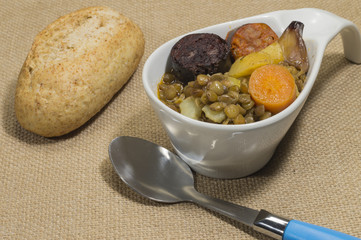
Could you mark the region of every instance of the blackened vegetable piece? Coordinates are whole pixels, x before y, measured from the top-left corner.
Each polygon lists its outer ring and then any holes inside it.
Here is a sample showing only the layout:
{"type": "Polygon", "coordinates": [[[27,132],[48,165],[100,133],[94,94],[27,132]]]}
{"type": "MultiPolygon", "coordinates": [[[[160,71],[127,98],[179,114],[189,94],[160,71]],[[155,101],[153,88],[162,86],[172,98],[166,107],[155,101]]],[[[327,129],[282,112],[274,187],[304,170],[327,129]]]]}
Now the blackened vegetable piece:
{"type": "Polygon", "coordinates": [[[282,48],[286,62],[295,67],[303,73],[307,73],[309,67],[309,63],[308,59],[306,46],[304,41],[302,37],[303,33],[304,24],[302,22],[294,21],[289,24],[289,25],[283,33],[279,40],[279,42],[282,48]]]}
{"type": "Polygon", "coordinates": [[[172,71],[177,78],[177,79],[186,84],[190,81],[194,81],[198,74],[212,74],[220,72],[224,73],[230,69],[231,61],[230,48],[224,39],[215,34],[207,33],[200,33],[196,34],[191,34],[184,37],[177,42],[173,47],[170,54],[172,71]]]}

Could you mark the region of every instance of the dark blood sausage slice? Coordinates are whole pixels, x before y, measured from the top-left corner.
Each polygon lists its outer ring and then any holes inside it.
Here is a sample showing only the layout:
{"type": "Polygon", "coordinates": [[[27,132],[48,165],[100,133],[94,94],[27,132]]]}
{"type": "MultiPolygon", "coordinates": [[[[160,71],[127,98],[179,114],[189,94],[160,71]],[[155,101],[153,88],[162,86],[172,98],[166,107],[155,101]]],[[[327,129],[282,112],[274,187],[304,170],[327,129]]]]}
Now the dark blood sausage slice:
{"type": "Polygon", "coordinates": [[[278,40],[278,36],[276,34],[267,24],[263,23],[249,23],[251,24],[246,24],[228,32],[226,39],[227,43],[230,44],[232,56],[235,59],[245,56],[253,52],[257,52],[263,49],[274,42],[278,40]]]}
{"type": "Polygon", "coordinates": [[[209,33],[201,33],[197,34],[190,34],[180,39],[173,47],[170,54],[172,71],[176,78],[186,84],[190,81],[195,80],[196,76],[200,74],[205,74],[224,73],[228,71],[231,65],[230,49],[226,41],[217,35],[209,33]]]}

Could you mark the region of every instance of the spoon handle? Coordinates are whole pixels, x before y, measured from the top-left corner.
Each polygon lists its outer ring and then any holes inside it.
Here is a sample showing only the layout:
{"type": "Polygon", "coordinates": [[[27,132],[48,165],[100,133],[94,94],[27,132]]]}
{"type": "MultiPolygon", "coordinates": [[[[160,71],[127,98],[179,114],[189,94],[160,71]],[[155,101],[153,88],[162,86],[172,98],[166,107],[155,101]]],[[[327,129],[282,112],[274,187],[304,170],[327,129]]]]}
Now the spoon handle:
{"type": "Polygon", "coordinates": [[[208,196],[198,192],[194,189],[187,191],[190,196],[189,201],[197,204],[203,206],[203,207],[221,214],[228,217],[232,219],[240,222],[250,227],[254,227],[253,226],[254,221],[259,213],[259,211],[242,206],[231,203],[226,201],[208,196]]]}
{"type": "Polygon", "coordinates": [[[318,240],[322,239],[333,240],[359,240],[361,239],[334,230],[296,220],[287,220],[284,218],[275,215],[264,210],[261,210],[255,220],[253,228],[257,231],[276,239],[289,240],[318,240]]]}
{"type": "Polygon", "coordinates": [[[283,239],[286,240],[299,240],[303,239],[312,240],[324,239],[331,240],[360,240],[360,239],[334,230],[315,225],[303,222],[296,220],[291,220],[288,224],[283,235],[283,239]]]}
{"type": "Polygon", "coordinates": [[[330,229],[307,223],[296,220],[290,220],[270,213],[264,210],[260,211],[238,205],[219,199],[208,196],[198,192],[194,189],[187,189],[188,197],[188,201],[198,204],[208,209],[216,212],[247,225],[255,230],[273,238],[283,240],[314,240],[318,239],[339,240],[357,240],[358,238],[330,229]]]}

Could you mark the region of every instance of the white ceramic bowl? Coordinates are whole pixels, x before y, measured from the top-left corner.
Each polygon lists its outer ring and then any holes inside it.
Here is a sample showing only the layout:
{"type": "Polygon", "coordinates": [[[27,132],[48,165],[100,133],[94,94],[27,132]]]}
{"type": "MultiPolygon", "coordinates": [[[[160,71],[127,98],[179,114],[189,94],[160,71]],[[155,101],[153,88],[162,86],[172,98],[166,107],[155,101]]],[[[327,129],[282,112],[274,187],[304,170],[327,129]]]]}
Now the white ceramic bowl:
{"type": "Polygon", "coordinates": [[[303,37],[307,47],[310,65],[305,87],[298,97],[288,108],[266,120],[244,125],[221,125],[197,121],[184,116],[170,109],[157,98],[157,85],[165,71],[169,54],[172,47],[183,35],[169,41],[161,46],[150,55],[145,64],[143,71],[143,84],[152,106],[160,121],[163,125],[177,154],[194,170],[203,175],[216,178],[237,178],[249,175],[259,170],[269,161],[278,145],[294,121],[305,102],[310,92],[318,73],[325,48],[331,39],[341,31],[343,40],[345,56],[352,62],[361,63],[361,40],[360,33],[357,28],[352,22],[325,11],[317,9],[298,9],[273,12],[212,26],[192,32],[197,33],[201,32],[217,34],[225,39],[228,31],[244,24],[254,22],[263,22],[268,24],[279,36],[292,21],[296,20],[304,23],[303,37]]]}

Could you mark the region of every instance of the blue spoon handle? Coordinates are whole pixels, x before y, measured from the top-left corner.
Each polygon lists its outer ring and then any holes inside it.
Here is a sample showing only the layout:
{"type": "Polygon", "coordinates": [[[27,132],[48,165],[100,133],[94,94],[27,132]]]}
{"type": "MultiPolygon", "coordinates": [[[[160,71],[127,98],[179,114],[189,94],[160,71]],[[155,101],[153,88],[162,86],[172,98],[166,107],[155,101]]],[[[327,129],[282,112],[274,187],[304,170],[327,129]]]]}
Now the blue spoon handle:
{"type": "Polygon", "coordinates": [[[296,220],[290,220],[280,216],[278,216],[267,211],[262,209],[257,216],[253,224],[253,228],[257,231],[276,239],[283,240],[361,240],[361,239],[333,230],[311,224],[303,222],[296,220]]]}
{"type": "Polygon", "coordinates": [[[307,223],[296,220],[292,220],[288,223],[283,236],[283,240],[321,240],[325,239],[330,240],[360,240],[360,239],[334,230],[307,223]]]}

